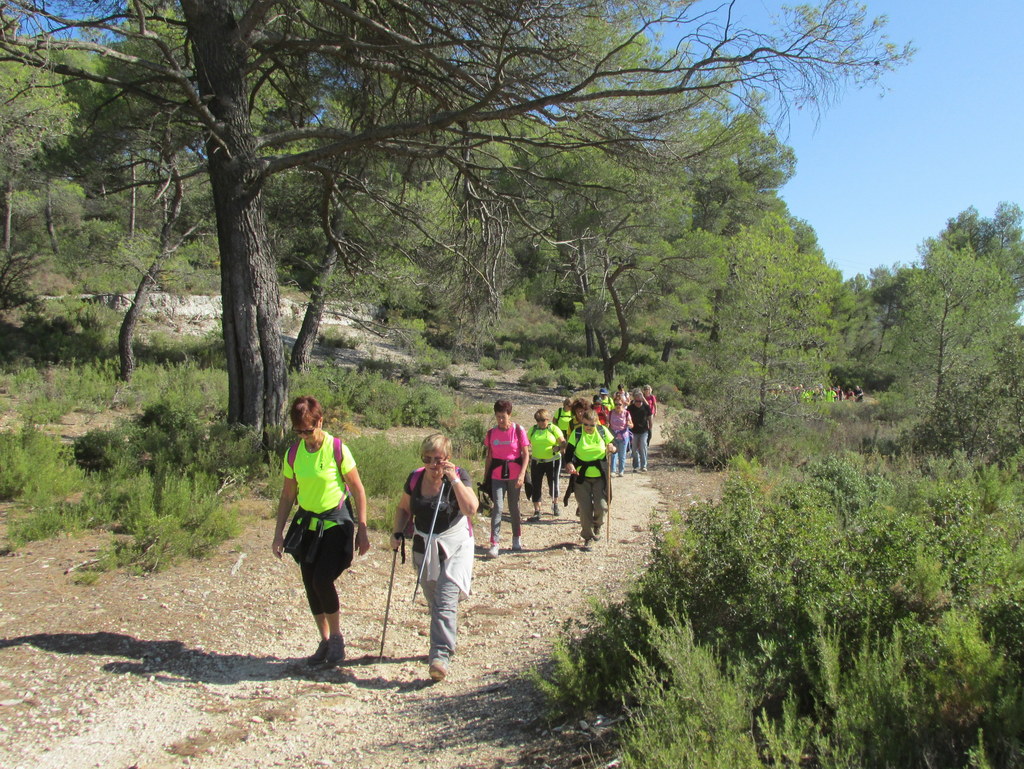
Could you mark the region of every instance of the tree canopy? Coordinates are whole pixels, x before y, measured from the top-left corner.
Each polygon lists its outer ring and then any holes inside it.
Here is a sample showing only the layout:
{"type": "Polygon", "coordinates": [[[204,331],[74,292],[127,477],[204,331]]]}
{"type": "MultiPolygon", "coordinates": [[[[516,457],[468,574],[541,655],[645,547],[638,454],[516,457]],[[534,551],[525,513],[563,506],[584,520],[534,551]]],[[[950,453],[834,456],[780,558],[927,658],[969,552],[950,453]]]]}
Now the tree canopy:
{"type": "Polygon", "coordinates": [[[531,0],[513,5],[465,0],[360,3],[331,0],[202,0],[114,2],[6,0],[0,11],[0,58],[106,88],[111,102],[126,100],[149,104],[168,125],[187,126],[203,144],[195,146],[211,185],[220,252],[229,389],[228,419],[261,428],[281,420],[288,390],[277,315],[278,290],[262,195],[267,178],[298,167],[326,174],[344,173],[342,158],[367,153],[444,162],[471,179],[477,169],[465,162],[467,150],[500,145],[524,146],[541,153],[591,146],[615,148],[658,145],[679,115],[758,108],[767,92],[786,105],[824,104],[846,85],[871,83],[906,59],[910,50],[892,45],[858,3],[841,0],[787,10],[777,30],[746,29],[733,21],[734,2],[715,6],[695,1],[610,3],[600,0],[531,0]],[[654,40],[661,32],[675,43],[661,48],[654,40]]]}

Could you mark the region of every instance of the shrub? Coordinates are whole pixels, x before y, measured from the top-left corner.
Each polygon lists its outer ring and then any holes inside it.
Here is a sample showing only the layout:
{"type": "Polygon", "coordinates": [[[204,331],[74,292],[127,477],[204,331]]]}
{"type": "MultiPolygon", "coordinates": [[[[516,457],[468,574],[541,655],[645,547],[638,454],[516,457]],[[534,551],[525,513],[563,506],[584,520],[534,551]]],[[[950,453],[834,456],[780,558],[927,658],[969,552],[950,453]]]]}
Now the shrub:
{"type": "Polygon", "coordinates": [[[240,528],[235,514],[220,503],[214,478],[203,475],[191,476],[168,473],[158,477],[147,490],[143,483],[130,501],[134,511],[123,519],[123,528],[130,538],[114,542],[111,559],[118,565],[128,565],[140,571],[159,571],[186,557],[193,558],[203,557],[225,539],[237,535],[240,528]]]}
{"type": "Polygon", "coordinates": [[[30,506],[48,506],[73,494],[87,485],[83,473],[72,463],[72,449],[55,438],[41,433],[31,428],[25,428],[19,433],[0,433],[0,499],[16,500],[30,506]]]}
{"type": "Polygon", "coordinates": [[[767,473],[755,464],[735,462],[720,506],[695,506],[687,517],[663,528],[649,567],[621,602],[600,606],[567,630],[542,686],[561,713],[626,705],[634,716],[623,735],[627,765],[732,766],[766,765],[968,767],[982,755],[991,767],[1019,765],[1019,715],[1024,711],[1019,642],[1024,615],[1017,543],[1024,541],[1024,518],[1015,474],[967,476],[953,462],[887,478],[842,457],[815,463],[802,474],[767,473]],[[751,734],[741,723],[758,725],[751,734]]]}

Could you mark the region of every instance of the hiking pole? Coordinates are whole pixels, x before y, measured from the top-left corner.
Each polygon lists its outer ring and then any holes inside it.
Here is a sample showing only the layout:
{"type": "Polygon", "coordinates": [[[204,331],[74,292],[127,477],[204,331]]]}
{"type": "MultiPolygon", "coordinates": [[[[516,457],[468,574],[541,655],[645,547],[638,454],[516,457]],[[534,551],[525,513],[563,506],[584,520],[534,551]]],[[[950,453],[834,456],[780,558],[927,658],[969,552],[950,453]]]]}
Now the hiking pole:
{"type": "Polygon", "coordinates": [[[434,512],[430,530],[426,542],[423,559],[418,573],[411,601],[414,602],[427,563],[427,559],[434,534],[437,518],[443,495],[445,478],[442,478],[442,486],[438,494],[438,501],[434,512]]]}
{"type": "MultiPolygon", "coordinates": [[[[382,662],[384,654],[386,631],[388,623],[397,560],[398,554],[398,549],[393,550],[393,560],[392,564],[386,605],[386,609],[382,632],[381,645],[378,663],[382,662]]],[[[401,545],[402,563],[404,564],[406,560],[405,543],[405,537],[403,533],[401,536],[401,545]]]]}
{"type": "Polygon", "coordinates": [[[611,458],[605,451],[604,460],[605,483],[604,486],[604,504],[608,506],[608,518],[604,523],[604,537],[610,544],[611,540],[611,458]]]}

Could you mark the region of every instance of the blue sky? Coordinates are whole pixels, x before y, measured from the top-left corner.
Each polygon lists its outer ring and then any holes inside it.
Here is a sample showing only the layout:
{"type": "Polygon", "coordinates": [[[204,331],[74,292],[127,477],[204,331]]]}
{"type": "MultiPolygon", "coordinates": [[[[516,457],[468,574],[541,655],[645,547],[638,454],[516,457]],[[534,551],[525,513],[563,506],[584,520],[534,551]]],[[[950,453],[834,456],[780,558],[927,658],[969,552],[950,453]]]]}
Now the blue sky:
{"type": "MultiPolygon", "coordinates": [[[[780,137],[796,151],[798,171],[781,192],[792,213],[814,227],[827,259],[848,278],[876,267],[915,262],[921,241],[940,232],[947,220],[972,205],[984,216],[991,216],[1000,201],[1024,204],[1024,2],[993,0],[974,4],[934,0],[865,0],[871,16],[888,16],[887,34],[895,43],[911,42],[918,51],[910,64],[885,78],[886,92],[880,97],[878,90],[848,91],[821,116],[793,111],[780,137]]],[[[776,3],[739,0],[768,8],[776,3]]]]}

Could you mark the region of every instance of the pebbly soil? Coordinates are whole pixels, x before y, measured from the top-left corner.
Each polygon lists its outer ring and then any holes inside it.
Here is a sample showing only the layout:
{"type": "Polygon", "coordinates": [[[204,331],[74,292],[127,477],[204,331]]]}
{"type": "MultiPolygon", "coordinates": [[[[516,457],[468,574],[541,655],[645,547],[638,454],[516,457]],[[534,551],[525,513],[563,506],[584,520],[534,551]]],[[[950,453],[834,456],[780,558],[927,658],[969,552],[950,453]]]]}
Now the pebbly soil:
{"type": "MultiPolygon", "coordinates": [[[[274,559],[270,551],[274,502],[249,499],[244,510],[245,532],[206,560],[188,562],[151,576],[109,573],[90,586],[75,582],[82,565],[94,559],[107,538],[99,534],[34,543],[0,557],[0,767],[7,769],[119,769],[297,767],[578,767],[617,766],[613,723],[599,712],[569,723],[549,722],[529,672],[544,664],[565,621],[585,614],[590,599],[614,598],[644,566],[652,543],[652,525],[695,501],[719,497],[721,477],[672,464],[659,451],[661,428],[655,431],[649,472],[617,478],[607,536],[592,552],[582,552],[574,501],[563,515],[524,525],[525,552],[486,558],[487,520],[476,519],[477,554],[472,596],[460,606],[459,648],[447,680],[435,684],[427,677],[428,617],[422,597],[411,601],[415,577],[410,563],[397,565],[384,657],[378,660],[392,558],[385,531],[371,534],[373,548],[338,580],[349,659],[336,669],[309,668],[303,661],[317,643],[294,561],[274,559]]],[[[518,391],[516,370],[496,376],[468,366],[456,367],[465,397],[492,402],[496,390],[517,403],[515,419],[528,424],[537,402],[553,409],[559,398],[518,391]]],[[[69,439],[120,418],[115,412],[69,417],[49,429],[69,439]]],[[[6,510],[0,504],[0,541],[5,533],[6,510]]],[[[192,318],[182,332],[202,330],[192,318]]],[[[502,540],[512,542],[507,519],[502,540]]]]}
{"type": "MultiPolygon", "coordinates": [[[[565,620],[585,613],[588,599],[613,596],[643,567],[651,546],[651,524],[694,501],[717,496],[721,478],[662,461],[656,432],[649,473],[616,479],[608,537],[590,553],[581,550],[574,502],[564,515],[524,524],[524,552],[486,559],[487,521],[476,520],[477,555],[472,596],[460,608],[459,648],[447,681],[435,684],[426,675],[428,616],[422,598],[411,603],[414,580],[411,562],[397,567],[384,659],[378,660],[392,556],[382,532],[374,536],[374,548],[339,579],[349,659],[339,669],[311,669],[302,662],[317,643],[294,562],[272,557],[270,503],[263,503],[240,538],[224,545],[211,559],[186,563],[154,575],[106,574],[96,585],[76,585],[72,568],[94,557],[101,541],[97,535],[35,543],[0,559],[0,766],[9,768],[158,767],[238,768],[258,766],[317,767],[473,767],[614,765],[614,748],[605,738],[610,725],[597,713],[584,722],[553,724],[544,719],[544,703],[527,674],[543,662],[565,620]]],[[[502,526],[505,545],[511,541],[508,521],[502,526]]]]}

